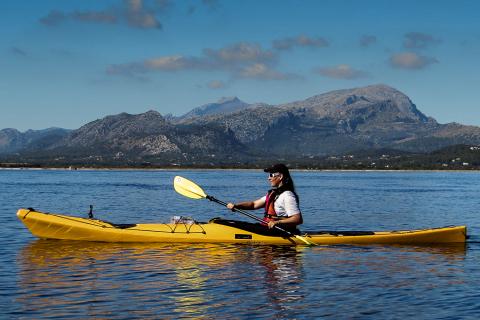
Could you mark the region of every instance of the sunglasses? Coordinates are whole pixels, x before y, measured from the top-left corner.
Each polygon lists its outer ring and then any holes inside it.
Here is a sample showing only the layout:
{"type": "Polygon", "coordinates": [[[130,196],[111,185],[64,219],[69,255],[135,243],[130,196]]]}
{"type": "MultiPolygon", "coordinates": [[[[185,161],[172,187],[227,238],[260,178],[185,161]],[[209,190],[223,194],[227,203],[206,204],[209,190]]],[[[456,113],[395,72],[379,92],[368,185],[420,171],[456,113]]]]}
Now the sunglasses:
{"type": "Polygon", "coordinates": [[[281,173],[277,173],[279,172],[275,173],[269,173],[269,177],[272,178],[277,177],[281,175],[281,173]]]}

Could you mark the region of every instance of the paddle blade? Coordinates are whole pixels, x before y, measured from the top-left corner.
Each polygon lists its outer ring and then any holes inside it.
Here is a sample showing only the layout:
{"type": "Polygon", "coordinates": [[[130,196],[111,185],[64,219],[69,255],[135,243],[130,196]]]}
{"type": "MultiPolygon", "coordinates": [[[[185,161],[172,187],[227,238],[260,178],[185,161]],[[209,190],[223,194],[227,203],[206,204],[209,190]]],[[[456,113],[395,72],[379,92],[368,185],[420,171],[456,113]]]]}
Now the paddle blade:
{"type": "Polygon", "coordinates": [[[186,197],[194,199],[200,199],[208,197],[205,193],[198,185],[191,181],[187,179],[180,176],[176,176],[174,179],[174,189],[180,194],[186,197]]]}
{"type": "Polygon", "coordinates": [[[310,246],[316,246],[317,244],[301,236],[297,235],[295,235],[295,237],[306,244],[310,246]]]}

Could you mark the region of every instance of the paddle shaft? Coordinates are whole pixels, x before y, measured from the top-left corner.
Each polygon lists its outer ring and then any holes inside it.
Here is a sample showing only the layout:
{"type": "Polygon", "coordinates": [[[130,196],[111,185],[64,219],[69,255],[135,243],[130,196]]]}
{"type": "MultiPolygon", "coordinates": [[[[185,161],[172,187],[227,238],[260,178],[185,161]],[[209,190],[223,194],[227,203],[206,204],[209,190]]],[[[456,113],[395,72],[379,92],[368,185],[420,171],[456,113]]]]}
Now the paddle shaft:
{"type": "MultiPolygon", "coordinates": [[[[235,208],[233,208],[233,211],[237,212],[256,220],[262,223],[265,223],[265,221],[252,214],[249,213],[243,210],[235,208]]],[[[215,197],[207,195],[207,197],[206,198],[211,201],[215,202],[222,205],[226,207],[227,205],[228,204],[224,202],[215,198],[215,197]]],[[[297,236],[288,231],[276,225],[275,224],[274,228],[287,234],[291,237],[295,237],[297,236]]]]}

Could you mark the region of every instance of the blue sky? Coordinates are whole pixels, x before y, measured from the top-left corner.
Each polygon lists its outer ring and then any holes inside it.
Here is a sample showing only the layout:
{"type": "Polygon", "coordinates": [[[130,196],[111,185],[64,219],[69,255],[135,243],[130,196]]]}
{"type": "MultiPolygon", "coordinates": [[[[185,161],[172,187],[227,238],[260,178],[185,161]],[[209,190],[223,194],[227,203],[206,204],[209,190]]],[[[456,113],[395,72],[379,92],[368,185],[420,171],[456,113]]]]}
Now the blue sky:
{"type": "Polygon", "coordinates": [[[406,93],[422,112],[442,123],[453,122],[480,126],[479,90],[480,86],[480,1],[446,1],[329,1],[325,0],[281,1],[186,0],[182,1],[154,0],[107,1],[65,0],[0,1],[0,128],[41,129],[54,126],[74,129],[93,120],[121,112],[140,113],[153,109],[165,114],[181,115],[193,108],[225,97],[236,96],[248,103],[261,102],[276,104],[300,100],[332,90],[384,83],[406,93]]]}

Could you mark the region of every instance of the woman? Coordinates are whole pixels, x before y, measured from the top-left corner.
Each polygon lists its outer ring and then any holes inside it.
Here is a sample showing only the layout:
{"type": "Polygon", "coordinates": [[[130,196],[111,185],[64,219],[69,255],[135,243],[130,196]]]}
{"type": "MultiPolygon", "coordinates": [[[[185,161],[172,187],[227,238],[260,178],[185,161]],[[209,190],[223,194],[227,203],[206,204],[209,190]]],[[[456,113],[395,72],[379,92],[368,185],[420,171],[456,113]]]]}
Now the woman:
{"type": "Polygon", "coordinates": [[[299,198],[295,191],[294,184],[287,167],[283,164],[276,164],[263,170],[269,174],[268,179],[271,185],[272,189],[267,192],[267,195],[259,199],[252,201],[241,202],[236,204],[228,203],[226,207],[232,210],[236,209],[253,210],[264,208],[265,212],[264,222],[270,229],[276,225],[285,229],[294,229],[299,225],[303,223],[303,219],[299,207],[299,198]]]}

